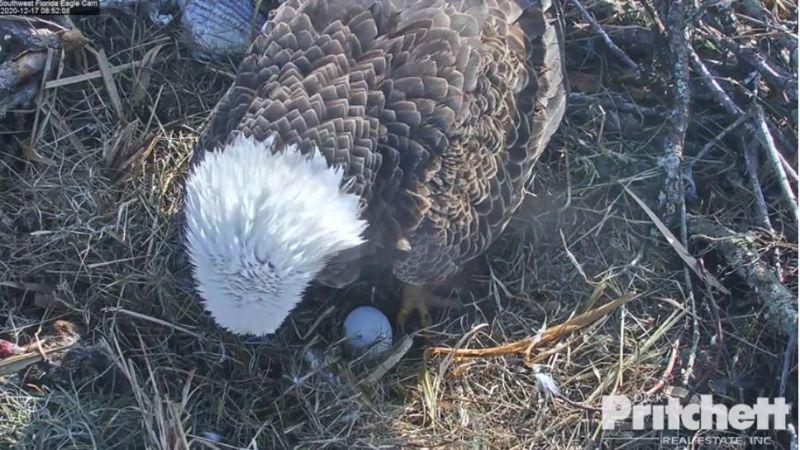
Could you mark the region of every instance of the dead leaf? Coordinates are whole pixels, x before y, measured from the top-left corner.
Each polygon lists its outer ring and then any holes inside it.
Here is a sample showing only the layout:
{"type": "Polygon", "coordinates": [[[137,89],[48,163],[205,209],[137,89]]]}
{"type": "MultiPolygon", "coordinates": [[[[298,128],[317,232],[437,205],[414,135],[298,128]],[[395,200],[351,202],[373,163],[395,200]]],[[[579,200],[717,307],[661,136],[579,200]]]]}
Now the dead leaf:
{"type": "Polygon", "coordinates": [[[147,52],[142,59],[135,79],[131,97],[131,101],[132,105],[136,105],[144,99],[148,93],[148,89],[153,71],[152,67],[155,62],[159,52],[167,44],[160,44],[147,51],[147,52]]]}
{"type": "Polygon", "coordinates": [[[85,47],[95,56],[105,86],[113,107],[118,119],[125,120],[125,116],[122,106],[122,102],[115,83],[109,62],[103,49],[97,50],[94,49],[90,46],[85,47]]]}
{"type": "MultiPolygon", "coordinates": [[[[47,81],[44,86],[45,89],[49,89],[53,88],[82,82],[102,77],[102,73],[100,70],[96,70],[82,74],[47,81]]],[[[134,62],[121,64],[110,69],[112,75],[141,65],[141,61],[136,61],[134,62]]]]}
{"type": "Polygon", "coordinates": [[[103,158],[107,167],[112,168],[116,168],[121,160],[125,159],[125,155],[132,142],[138,141],[138,132],[139,122],[137,119],[125,125],[117,134],[116,139],[110,144],[105,144],[103,151],[103,158]]]}
{"type": "Polygon", "coordinates": [[[127,158],[117,164],[115,168],[121,171],[126,169],[134,164],[138,160],[145,157],[154,149],[156,144],[158,141],[158,136],[154,134],[149,139],[146,144],[142,145],[141,141],[137,141],[136,145],[132,147],[133,151],[126,151],[127,158]]]}

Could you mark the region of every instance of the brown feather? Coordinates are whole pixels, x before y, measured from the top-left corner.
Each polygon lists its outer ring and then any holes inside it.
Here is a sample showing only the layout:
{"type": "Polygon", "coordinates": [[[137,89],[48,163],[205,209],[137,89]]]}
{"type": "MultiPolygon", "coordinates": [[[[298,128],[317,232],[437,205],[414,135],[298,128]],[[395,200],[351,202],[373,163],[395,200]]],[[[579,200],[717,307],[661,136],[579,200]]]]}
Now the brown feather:
{"type": "Polygon", "coordinates": [[[303,153],[318,148],[330,163],[344,166],[347,189],[364,197],[369,228],[368,244],[335,258],[318,280],[338,287],[354,279],[364,258],[375,258],[378,248],[401,280],[412,283],[439,283],[456,272],[466,262],[481,254],[504,229],[520,204],[535,163],[563,118],[567,90],[563,62],[563,26],[557,4],[544,0],[289,0],[279,7],[241,63],[233,86],[218,104],[197,147],[195,162],[206,152],[226,144],[236,132],[262,139],[276,133],[280,143],[297,143],[303,153]]]}

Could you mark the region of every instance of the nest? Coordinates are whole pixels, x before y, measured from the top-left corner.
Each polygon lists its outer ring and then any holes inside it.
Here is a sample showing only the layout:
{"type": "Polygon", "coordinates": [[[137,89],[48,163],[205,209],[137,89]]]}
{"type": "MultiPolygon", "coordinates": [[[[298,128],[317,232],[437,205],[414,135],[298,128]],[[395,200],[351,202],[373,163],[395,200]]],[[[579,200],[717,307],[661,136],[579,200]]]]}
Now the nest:
{"type": "MultiPolygon", "coordinates": [[[[0,136],[0,334],[22,349],[13,366],[0,359],[0,445],[27,448],[241,448],[448,447],[557,448],[618,445],[600,426],[600,397],[614,392],[639,399],[706,394],[730,403],[753,403],[756,397],[786,396],[796,404],[797,388],[792,327],[775,320],[774,302],[753,286],[752,268],[793,295],[797,295],[797,204],[788,199],[783,183],[796,190],[797,137],[796,6],[783,0],[743,2],[734,10],[724,2],[676,13],[681,2],[572,2],[566,2],[568,68],[572,89],[566,118],[537,169],[527,201],[500,240],[471,269],[456,294],[464,307],[440,314],[438,325],[403,340],[382,365],[350,359],[342,350],[340,324],[350,308],[363,304],[392,305],[400,290],[376,269],[343,291],[315,288],[275,338],[257,341],[231,335],[216,327],[196,300],[180,238],[181,184],[198,132],[232,79],[235,64],[195,62],[173,31],[123,13],[76,19],[74,25],[86,39],[75,49],[50,48],[37,80],[40,93],[31,101],[9,109],[0,136]],[[703,73],[707,69],[731,105],[703,73]],[[675,51],[682,38],[694,46],[675,51]]],[[[786,433],[771,433],[777,443],[790,439],[786,433]]],[[[797,314],[792,301],[784,312],[797,314]]]]}

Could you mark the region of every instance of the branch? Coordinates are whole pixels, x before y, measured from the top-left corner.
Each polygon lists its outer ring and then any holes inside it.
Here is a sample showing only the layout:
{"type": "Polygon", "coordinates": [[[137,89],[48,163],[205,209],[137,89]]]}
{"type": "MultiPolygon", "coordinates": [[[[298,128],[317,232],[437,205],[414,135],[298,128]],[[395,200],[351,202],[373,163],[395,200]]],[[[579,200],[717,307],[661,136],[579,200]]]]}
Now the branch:
{"type": "Polygon", "coordinates": [[[669,121],[671,126],[668,131],[665,144],[665,155],[658,161],[666,172],[666,178],[661,200],[666,207],[666,215],[671,216],[676,212],[684,208],[685,197],[681,175],[681,165],[683,157],[684,144],[689,118],[690,87],[689,81],[688,46],[686,34],[686,12],[684,0],[676,0],[671,3],[666,20],[670,49],[673,57],[672,64],[673,95],[676,100],[669,121]]]}
{"type": "Polygon", "coordinates": [[[746,122],[751,119],[751,114],[743,114],[704,145],[700,152],[689,161],[689,165],[694,165],[699,160],[703,158],[713,147],[717,145],[729,134],[735,131],[746,122]]]}
{"type": "Polygon", "coordinates": [[[797,334],[791,335],[784,354],[783,363],[781,373],[778,396],[782,397],[785,395],[789,373],[791,369],[794,357],[797,352],[797,344],[798,338],[797,334]]]}
{"type": "Polygon", "coordinates": [[[734,232],[727,228],[696,216],[689,216],[689,226],[695,233],[695,237],[702,235],[712,238],[712,245],[719,250],[737,274],[741,276],[764,305],[767,322],[780,331],[787,337],[797,333],[797,317],[796,297],[781,283],[773,272],[766,264],[762,262],[757,251],[753,249],[751,243],[745,235],[734,232]]]}
{"type": "Polygon", "coordinates": [[[55,49],[65,49],[69,50],[79,48],[88,42],[78,29],[60,29],[56,31],[46,28],[34,28],[33,23],[51,26],[58,26],[50,21],[28,19],[14,16],[0,18],[0,33],[12,36],[24,46],[25,50],[0,64],[0,119],[4,118],[9,110],[19,106],[27,104],[35,97],[39,90],[39,75],[44,71],[48,57],[48,51],[55,49]]]}
{"type": "Polygon", "coordinates": [[[778,180],[784,199],[788,205],[794,217],[795,223],[800,219],[797,202],[794,192],[790,185],[780,160],[778,151],[773,138],[766,123],[763,110],[758,104],[755,104],[755,116],[759,140],[760,140],[778,180]]]}
{"type": "MultiPolygon", "coordinates": [[[[755,123],[749,121],[745,126],[748,132],[757,136],[759,142],[764,149],[779,182],[784,199],[788,203],[796,223],[798,219],[798,208],[795,196],[789,183],[782,156],[776,147],[765,118],[763,111],[760,106],[755,105],[756,110],[753,119],[755,123]]],[[[712,95],[728,114],[738,121],[742,116],[747,115],[731,98],[724,89],[717,81],[714,76],[697,54],[689,44],[689,56],[695,70],[699,73],[705,84],[710,90],[712,95]]]]}
{"type": "Polygon", "coordinates": [[[712,95],[719,105],[723,107],[730,116],[737,118],[745,114],[745,113],[730,97],[692,47],[689,43],[689,55],[692,66],[701,76],[705,84],[710,90],[712,95]]]}
{"type": "Polygon", "coordinates": [[[587,21],[594,32],[599,35],[608,49],[621,61],[633,71],[636,78],[641,78],[641,67],[629,57],[616,45],[597,21],[593,15],[581,4],[579,0],[570,0],[570,2],[579,12],[583,18],[583,19],[587,21]]]}
{"type": "Polygon", "coordinates": [[[759,72],[770,85],[779,90],[787,93],[789,97],[794,103],[798,100],[797,93],[798,86],[796,78],[773,66],[753,48],[746,47],[723,35],[716,30],[710,27],[705,27],[706,35],[716,42],[718,46],[727,50],[734,54],[739,61],[748,65],[759,72]]]}
{"type": "Polygon", "coordinates": [[[30,48],[43,49],[49,48],[56,49],[64,48],[69,49],[79,48],[89,42],[78,29],[73,29],[60,30],[56,31],[46,28],[36,28],[29,22],[12,18],[5,18],[0,18],[0,30],[4,33],[12,36],[30,48]]]}

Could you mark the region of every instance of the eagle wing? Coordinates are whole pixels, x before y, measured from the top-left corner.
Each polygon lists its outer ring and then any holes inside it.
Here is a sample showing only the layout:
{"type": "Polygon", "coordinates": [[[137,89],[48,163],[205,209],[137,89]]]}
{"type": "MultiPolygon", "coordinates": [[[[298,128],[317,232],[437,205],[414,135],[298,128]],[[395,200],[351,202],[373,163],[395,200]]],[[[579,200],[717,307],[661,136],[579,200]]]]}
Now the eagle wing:
{"type": "MultiPolygon", "coordinates": [[[[428,165],[422,183],[407,185],[414,195],[426,199],[428,207],[415,210],[420,214],[418,223],[403,232],[411,250],[394,262],[394,273],[404,281],[412,283],[438,283],[457,272],[463,264],[481,254],[503,230],[521,203],[534,166],[562,119],[566,101],[566,79],[563,64],[563,25],[558,6],[546,0],[491,1],[455,2],[460,13],[478,19],[479,33],[474,37],[456,22],[450,25],[458,40],[470,47],[470,55],[465,65],[455,56],[455,63],[445,71],[459,71],[464,75],[463,86],[459,77],[447,77],[449,93],[444,102],[454,108],[453,121],[448,111],[436,146],[425,145],[434,163],[428,165]]],[[[453,15],[445,8],[441,14],[453,15]]]]}
{"type": "Polygon", "coordinates": [[[562,119],[566,95],[563,68],[563,29],[557,7],[546,0],[289,0],[276,10],[240,64],[235,81],[218,104],[196,149],[195,160],[229,142],[238,132],[262,140],[274,134],[280,143],[296,143],[302,152],[320,151],[330,164],[344,168],[344,188],[363,197],[365,218],[369,221],[368,244],[331,261],[319,280],[337,287],[353,279],[362,260],[369,255],[386,258],[399,278],[410,283],[436,283],[455,273],[463,263],[481,254],[505,226],[520,203],[534,164],[562,119]]]}

